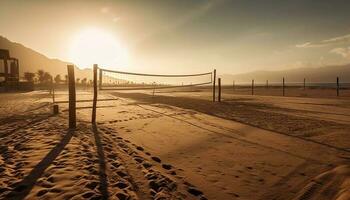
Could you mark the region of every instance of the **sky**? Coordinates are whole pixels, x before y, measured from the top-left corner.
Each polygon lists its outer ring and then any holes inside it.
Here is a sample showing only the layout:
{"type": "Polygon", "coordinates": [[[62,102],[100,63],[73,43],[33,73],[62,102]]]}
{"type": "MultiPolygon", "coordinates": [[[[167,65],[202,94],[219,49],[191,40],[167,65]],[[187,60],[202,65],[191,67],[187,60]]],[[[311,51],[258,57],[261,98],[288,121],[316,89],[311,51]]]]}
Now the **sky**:
{"type": "MultiPolygon", "coordinates": [[[[83,32],[87,30],[98,30],[103,33],[97,35],[115,38],[104,43],[116,43],[118,50],[97,51],[95,55],[104,55],[117,59],[110,63],[111,68],[126,71],[153,73],[193,73],[210,71],[215,68],[221,73],[241,73],[259,70],[282,70],[303,67],[315,67],[327,65],[334,65],[350,63],[350,0],[176,0],[150,0],[80,1],[0,0],[0,35],[31,48],[51,58],[56,58],[66,61],[75,61],[77,50],[72,54],[72,49],[83,32]]],[[[98,57],[85,56],[95,60],[99,63],[109,64],[98,57]]]]}

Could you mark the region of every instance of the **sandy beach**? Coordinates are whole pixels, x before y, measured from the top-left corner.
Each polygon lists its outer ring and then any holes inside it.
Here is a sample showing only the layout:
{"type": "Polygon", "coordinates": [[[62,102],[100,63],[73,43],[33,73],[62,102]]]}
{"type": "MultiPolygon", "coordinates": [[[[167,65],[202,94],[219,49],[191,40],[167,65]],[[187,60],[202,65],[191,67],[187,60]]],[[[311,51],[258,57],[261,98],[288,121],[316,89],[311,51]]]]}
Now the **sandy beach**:
{"type": "Polygon", "coordinates": [[[42,1],[34,0],[0,0],[0,200],[350,200],[350,2],[343,0],[282,0],[247,1],[241,0],[186,0],[182,1],[150,0],[137,1],[107,0],[42,1]]]}
{"type": "MultiPolygon", "coordinates": [[[[99,94],[99,99],[110,99],[110,101],[98,101],[97,126],[91,126],[91,102],[77,103],[78,128],[75,132],[67,129],[67,104],[59,103],[60,115],[52,115],[51,96],[46,92],[34,92],[19,94],[1,94],[1,155],[0,163],[1,183],[1,199],[341,199],[349,199],[349,175],[350,141],[346,139],[349,131],[350,118],[348,114],[350,109],[350,99],[336,99],[302,98],[298,97],[258,96],[225,94],[223,103],[211,102],[209,92],[194,92],[150,93],[128,92],[107,92],[99,94]]],[[[87,91],[80,91],[77,99],[91,99],[91,93],[87,91]]],[[[56,93],[56,101],[63,101],[67,99],[66,91],[56,93]]]]}

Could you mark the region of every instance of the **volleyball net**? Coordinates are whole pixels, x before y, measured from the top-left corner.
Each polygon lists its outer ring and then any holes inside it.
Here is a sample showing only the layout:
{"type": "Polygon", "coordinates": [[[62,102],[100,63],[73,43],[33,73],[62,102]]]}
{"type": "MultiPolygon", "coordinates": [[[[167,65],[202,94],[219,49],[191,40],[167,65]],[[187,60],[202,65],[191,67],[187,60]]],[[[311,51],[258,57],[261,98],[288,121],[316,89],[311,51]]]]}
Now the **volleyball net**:
{"type": "Polygon", "coordinates": [[[151,89],[149,90],[160,89],[183,88],[188,87],[203,86],[208,85],[213,83],[214,79],[214,71],[212,72],[192,74],[152,74],[138,73],[118,71],[100,68],[99,69],[99,90],[144,90],[151,89]]]}

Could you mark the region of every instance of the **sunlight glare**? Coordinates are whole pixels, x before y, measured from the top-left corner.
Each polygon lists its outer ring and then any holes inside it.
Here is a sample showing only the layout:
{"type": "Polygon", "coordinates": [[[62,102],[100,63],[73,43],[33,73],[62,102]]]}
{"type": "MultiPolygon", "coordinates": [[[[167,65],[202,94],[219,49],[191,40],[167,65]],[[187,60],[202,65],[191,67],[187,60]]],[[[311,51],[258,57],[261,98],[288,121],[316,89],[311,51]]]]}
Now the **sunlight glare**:
{"type": "Polygon", "coordinates": [[[70,50],[70,57],[72,62],[80,68],[92,68],[93,64],[97,64],[101,67],[111,69],[119,69],[127,64],[127,51],[121,44],[119,40],[115,36],[108,32],[98,29],[94,28],[90,28],[82,31],[77,34],[73,39],[70,50]]]}

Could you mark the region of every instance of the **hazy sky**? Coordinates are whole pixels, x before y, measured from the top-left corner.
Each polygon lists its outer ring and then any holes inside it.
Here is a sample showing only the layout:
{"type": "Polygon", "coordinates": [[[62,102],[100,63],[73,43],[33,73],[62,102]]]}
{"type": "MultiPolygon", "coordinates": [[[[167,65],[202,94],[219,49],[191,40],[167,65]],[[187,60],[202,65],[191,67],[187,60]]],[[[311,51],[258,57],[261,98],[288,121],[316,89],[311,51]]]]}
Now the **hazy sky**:
{"type": "Polygon", "coordinates": [[[204,72],[209,71],[215,67],[222,73],[235,73],[266,69],[271,70],[310,66],[318,66],[332,64],[350,63],[350,0],[190,0],[160,0],[93,1],[70,1],[0,0],[0,34],[13,41],[21,43],[50,57],[70,61],[71,57],[69,53],[74,37],[82,30],[93,27],[110,33],[118,39],[128,55],[126,64],[115,68],[131,71],[167,73],[194,72],[204,72]]]}

